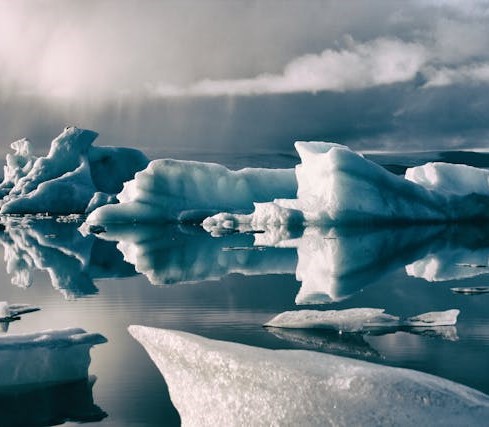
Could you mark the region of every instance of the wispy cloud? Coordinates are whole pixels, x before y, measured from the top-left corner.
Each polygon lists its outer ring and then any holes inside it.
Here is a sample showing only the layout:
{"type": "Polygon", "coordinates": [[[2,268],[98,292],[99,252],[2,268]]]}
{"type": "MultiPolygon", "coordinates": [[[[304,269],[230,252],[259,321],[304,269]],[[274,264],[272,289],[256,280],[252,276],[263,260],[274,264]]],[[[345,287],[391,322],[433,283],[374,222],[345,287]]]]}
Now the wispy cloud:
{"type": "Polygon", "coordinates": [[[447,86],[457,84],[485,84],[489,83],[489,62],[485,62],[478,64],[474,64],[452,68],[444,67],[437,69],[431,68],[426,71],[427,81],[424,87],[426,88],[447,86]]]}
{"type": "Polygon", "coordinates": [[[348,49],[334,50],[328,49],[318,54],[312,54],[301,56],[288,63],[281,74],[261,74],[255,77],[243,79],[203,80],[186,87],[181,87],[164,84],[150,86],[149,90],[155,95],[164,97],[175,96],[213,96],[236,95],[280,94],[289,93],[331,91],[340,92],[408,81],[413,79],[425,62],[427,55],[426,49],[421,45],[414,43],[407,43],[397,39],[380,38],[366,43],[356,43],[350,40],[348,49]]]}

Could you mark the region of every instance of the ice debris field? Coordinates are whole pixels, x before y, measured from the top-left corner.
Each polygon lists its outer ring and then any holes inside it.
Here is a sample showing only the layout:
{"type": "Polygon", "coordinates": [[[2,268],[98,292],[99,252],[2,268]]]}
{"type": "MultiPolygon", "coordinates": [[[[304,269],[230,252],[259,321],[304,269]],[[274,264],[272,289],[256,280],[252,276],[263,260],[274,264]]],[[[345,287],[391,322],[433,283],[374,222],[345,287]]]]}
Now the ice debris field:
{"type": "Polygon", "coordinates": [[[323,142],[296,142],[295,147],[302,162],[292,169],[245,168],[236,172],[218,164],[167,159],[149,161],[141,151],[131,148],[97,147],[91,145],[97,136],[96,132],[69,127],[53,140],[47,156],[37,158],[32,154],[29,141],[25,139],[12,143],[14,154],[7,155],[3,181],[0,186],[2,196],[0,214],[44,213],[66,215],[75,213],[89,214],[85,222],[93,226],[114,223],[129,223],[202,222],[207,231],[234,229],[243,224],[255,229],[270,225],[292,226],[311,225],[410,223],[428,223],[479,220],[489,220],[489,171],[469,166],[435,162],[407,169],[405,176],[398,176],[342,145],[323,142]]]}

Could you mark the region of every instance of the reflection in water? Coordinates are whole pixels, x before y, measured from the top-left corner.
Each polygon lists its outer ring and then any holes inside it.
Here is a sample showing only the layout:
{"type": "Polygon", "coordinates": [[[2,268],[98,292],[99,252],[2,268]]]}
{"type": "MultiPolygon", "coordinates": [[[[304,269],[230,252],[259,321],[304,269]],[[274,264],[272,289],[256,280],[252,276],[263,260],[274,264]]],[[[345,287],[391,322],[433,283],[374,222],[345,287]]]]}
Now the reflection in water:
{"type": "Polygon", "coordinates": [[[431,282],[436,282],[454,280],[459,280],[489,273],[489,229],[483,227],[469,226],[468,225],[462,226],[458,225],[448,229],[444,238],[439,240],[436,245],[433,245],[430,251],[425,257],[414,262],[406,266],[406,271],[408,275],[424,279],[431,282]]]}
{"type": "Polygon", "coordinates": [[[7,269],[15,285],[25,287],[32,283],[32,269],[47,270],[54,287],[69,298],[93,294],[97,292],[92,280],[101,278],[133,276],[137,272],[144,274],[154,286],[217,280],[234,272],[245,275],[294,274],[301,285],[295,304],[322,304],[341,300],[348,297],[393,271],[404,266],[409,274],[429,280],[454,280],[489,272],[489,231],[481,235],[480,228],[448,225],[430,226],[376,228],[324,228],[310,227],[294,232],[273,228],[262,233],[237,233],[214,237],[196,226],[147,226],[139,225],[111,226],[102,234],[82,236],[73,223],[58,223],[53,220],[31,221],[2,218],[6,229],[0,237],[4,247],[7,269]]]}
{"type": "Polygon", "coordinates": [[[48,272],[53,287],[61,292],[68,299],[94,294],[98,291],[93,283],[94,279],[110,277],[130,276],[135,274],[133,267],[129,264],[123,261],[122,256],[113,243],[101,241],[93,236],[84,237],[78,232],[76,223],[58,223],[54,219],[32,220],[3,217],[1,220],[5,230],[0,236],[0,240],[4,247],[5,259],[12,284],[23,288],[31,286],[33,279],[32,272],[37,269],[48,272]]]}
{"type": "Polygon", "coordinates": [[[35,388],[20,388],[13,390],[0,390],[0,411],[2,419],[1,425],[5,427],[24,426],[40,427],[58,425],[68,421],[81,423],[86,422],[98,422],[108,415],[94,403],[92,391],[96,378],[91,377],[73,382],[53,385],[49,384],[35,388]]]}
{"type": "Polygon", "coordinates": [[[199,227],[167,226],[159,227],[138,225],[137,227],[131,226],[110,227],[107,231],[98,236],[108,239],[120,241],[116,246],[124,255],[124,260],[133,264],[138,272],[145,274],[153,285],[167,285],[179,283],[190,283],[202,281],[218,280],[224,276],[233,273],[239,273],[245,275],[285,274],[293,274],[297,261],[295,249],[288,249],[254,246],[254,240],[252,235],[244,234],[231,234],[216,239],[199,227]]]}

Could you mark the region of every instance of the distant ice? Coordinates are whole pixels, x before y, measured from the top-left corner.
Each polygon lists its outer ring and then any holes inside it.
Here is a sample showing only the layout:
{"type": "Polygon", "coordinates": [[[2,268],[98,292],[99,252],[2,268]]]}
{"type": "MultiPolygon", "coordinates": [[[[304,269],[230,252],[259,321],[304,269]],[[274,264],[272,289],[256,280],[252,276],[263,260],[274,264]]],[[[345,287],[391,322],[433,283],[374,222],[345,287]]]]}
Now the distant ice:
{"type": "Polygon", "coordinates": [[[90,362],[89,350],[94,345],[107,342],[101,334],[89,333],[79,328],[68,328],[59,330],[49,330],[25,334],[0,336],[0,388],[24,385],[29,385],[45,383],[65,383],[80,380],[88,377],[88,369],[90,362]]]}
{"type": "Polygon", "coordinates": [[[286,311],[269,320],[264,326],[284,328],[307,328],[334,329],[343,332],[361,332],[369,330],[381,329],[406,328],[423,328],[428,327],[451,326],[455,325],[459,314],[459,310],[455,309],[439,312],[431,312],[422,314],[404,319],[385,313],[385,309],[369,308],[350,308],[352,309],[322,311],[312,310],[286,311]]]}
{"type": "MultiPolygon", "coordinates": [[[[149,161],[143,153],[136,149],[107,147],[93,147],[92,143],[99,135],[95,132],[68,126],[59,136],[52,141],[49,153],[44,157],[35,158],[31,153],[29,140],[20,140],[11,144],[16,153],[7,155],[7,163],[4,169],[4,179],[0,186],[0,193],[3,197],[0,213],[5,214],[47,213],[56,214],[84,213],[96,192],[106,193],[105,202],[109,201],[111,196],[121,191],[124,182],[131,179],[137,171],[145,168],[149,161]]],[[[92,200],[91,209],[100,205],[102,198],[98,196],[97,202],[92,200]]]]}
{"type": "Polygon", "coordinates": [[[478,425],[489,416],[489,396],[472,389],[438,377],[410,370],[383,366],[347,358],[303,350],[268,350],[235,343],[216,341],[186,333],[131,325],[129,331],[144,347],[163,375],[168,386],[171,399],[178,411],[183,425],[215,426],[266,425],[350,426],[355,425],[369,426],[388,425],[478,425]]]}
{"type": "Polygon", "coordinates": [[[39,309],[41,308],[27,304],[10,304],[6,301],[0,301],[0,329],[4,332],[7,332],[9,323],[16,320],[20,320],[21,315],[41,310],[39,309]]]}

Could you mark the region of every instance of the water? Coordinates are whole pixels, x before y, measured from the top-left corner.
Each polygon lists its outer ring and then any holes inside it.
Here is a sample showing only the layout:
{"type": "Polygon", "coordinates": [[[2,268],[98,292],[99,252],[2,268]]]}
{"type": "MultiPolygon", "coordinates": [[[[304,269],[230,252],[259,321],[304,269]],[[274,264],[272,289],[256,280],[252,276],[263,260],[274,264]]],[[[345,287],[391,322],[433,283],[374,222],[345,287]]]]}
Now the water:
{"type": "Polygon", "coordinates": [[[104,335],[109,342],[92,347],[88,379],[71,384],[50,385],[39,390],[1,391],[0,407],[5,425],[52,425],[65,421],[67,425],[85,422],[89,425],[126,426],[179,425],[179,414],[172,404],[163,378],[143,349],[126,331],[131,324],[182,330],[212,338],[271,348],[303,348],[367,360],[377,363],[414,369],[446,378],[489,393],[489,329],[488,294],[470,296],[453,293],[449,288],[464,286],[487,286],[489,278],[489,256],[489,233],[484,226],[451,226],[378,229],[310,229],[290,235],[250,234],[213,237],[197,227],[117,227],[103,235],[83,237],[77,230],[78,224],[43,220],[20,221],[3,219],[6,228],[1,237],[4,263],[0,265],[1,300],[39,305],[42,309],[10,324],[7,333],[12,334],[73,326],[104,335]],[[402,316],[457,308],[461,311],[456,328],[443,328],[424,334],[402,331],[381,335],[340,334],[330,331],[283,330],[263,328],[263,323],[282,311],[304,308],[324,310],[355,307],[384,307],[387,313],[402,316]]]}

